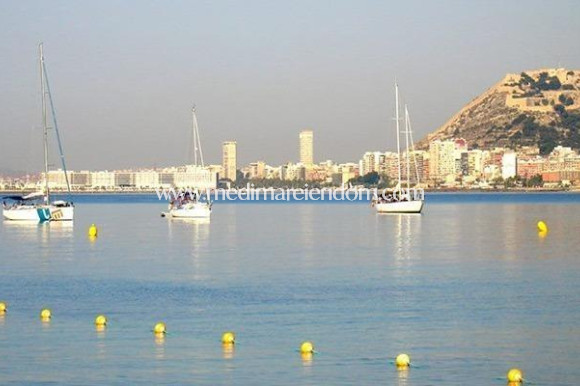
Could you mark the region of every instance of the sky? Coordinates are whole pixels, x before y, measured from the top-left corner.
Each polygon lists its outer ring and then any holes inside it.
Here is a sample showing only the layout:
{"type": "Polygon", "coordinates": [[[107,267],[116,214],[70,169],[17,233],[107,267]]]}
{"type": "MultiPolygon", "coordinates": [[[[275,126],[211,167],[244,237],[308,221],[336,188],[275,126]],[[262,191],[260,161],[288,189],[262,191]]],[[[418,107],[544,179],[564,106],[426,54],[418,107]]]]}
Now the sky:
{"type": "Polygon", "coordinates": [[[331,159],[339,162],[358,161],[365,151],[394,150],[394,82],[398,82],[403,102],[408,104],[416,141],[437,128],[471,100],[501,79],[506,73],[557,66],[580,70],[580,1],[390,1],[378,0],[218,1],[107,1],[0,1],[0,171],[36,172],[42,169],[40,90],[38,67],[38,43],[42,42],[68,168],[75,170],[97,170],[178,165],[190,162],[191,106],[196,105],[205,163],[221,164],[221,143],[230,140],[237,140],[239,165],[262,159],[273,165],[299,160],[298,136],[301,129],[314,130],[315,162],[331,159]]]}

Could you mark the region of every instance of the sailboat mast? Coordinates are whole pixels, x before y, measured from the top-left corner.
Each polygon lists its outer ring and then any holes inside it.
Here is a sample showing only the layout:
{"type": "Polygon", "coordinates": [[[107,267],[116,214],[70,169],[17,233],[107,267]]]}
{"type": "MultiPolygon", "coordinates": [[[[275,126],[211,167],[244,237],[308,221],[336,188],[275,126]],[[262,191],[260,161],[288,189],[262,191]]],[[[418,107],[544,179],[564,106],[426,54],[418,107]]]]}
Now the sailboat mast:
{"type": "Polygon", "coordinates": [[[419,172],[414,144],[413,134],[412,127],[410,119],[410,117],[407,113],[408,123],[409,138],[411,143],[411,148],[413,156],[413,158],[415,173],[416,180],[415,184],[418,185],[420,182],[419,176],[419,172]]]}
{"type": "Polygon", "coordinates": [[[198,164],[198,155],[197,138],[196,121],[195,106],[193,106],[192,109],[192,132],[193,136],[194,156],[194,165],[197,166],[198,164]]]}
{"type": "Polygon", "coordinates": [[[398,166],[398,186],[400,190],[401,182],[401,167],[400,144],[400,128],[399,105],[399,98],[398,85],[396,82],[395,84],[396,109],[395,114],[396,126],[397,140],[397,144],[398,166]]]}
{"type": "Polygon", "coordinates": [[[409,115],[406,103],[405,105],[405,130],[406,152],[406,160],[407,182],[407,194],[410,194],[410,164],[409,143],[409,115]]]}
{"type": "Polygon", "coordinates": [[[195,106],[193,109],[193,123],[194,137],[195,159],[195,164],[197,165],[198,156],[197,155],[199,150],[199,159],[202,167],[205,167],[203,158],[203,154],[202,149],[200,137],[198,124],[197,119],[197,117],[195,113],[195,106]]]}
{"type": "Polygon", "coordinates": [[[44,141],[45,184],[46,203],[50,203],[50,198],[48,174],[48,136],[47,113],[46,96],[45,81],[44,66],[43,45],[41,42],[39,45],[39,61],[40,71],[41,85],[42,107],[42,121],[44,141]]]}

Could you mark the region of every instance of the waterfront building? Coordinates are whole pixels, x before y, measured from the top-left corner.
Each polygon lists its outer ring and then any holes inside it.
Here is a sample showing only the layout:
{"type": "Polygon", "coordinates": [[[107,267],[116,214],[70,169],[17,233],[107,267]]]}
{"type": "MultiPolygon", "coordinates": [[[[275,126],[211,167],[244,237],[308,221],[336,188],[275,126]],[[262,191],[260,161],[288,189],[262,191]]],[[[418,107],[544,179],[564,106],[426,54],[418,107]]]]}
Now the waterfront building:
{"type": "Polygon", "coordinates": [[[467,175],[477,178],[480,178],[483,168],[483,151],[477,149],[467,151],[467,175]]]}
{"type": "Polygon", "coordinates": [[[222,157],[222,169],[224,175],[220,174],[220,178],[228,179],[232,181],[236,181],[237,165],[237,145],[236,141],[227,141],[223,143],[222,150],[223,150],[222,157]]]}
{"type": "Polygon", "coordinates": [[[446,141],[436,140],[429,143],[429,157],[430,161],[429,168],[429,175],[432,180],[449,180],[449,176],[453,176],[455,179],[455,142],[451,140],[446,141]]]}
{"type": "Polygon", "coordinates": [[[174,186],[175,184],[174,176],[175,176],[174,172],[168,171],[164,169],[163,170],[159,172],[158,177],[159,175],[159,186],[163,188],[169,188],[174,186]]]}
{"type": "Polygon", "coordinates": [[[247,175],[248,173],[248,178],[253,179],[261,179],[265,178],[265,166],[266,166],[264,161],[259,161],[251,163],[248,166],[247,175]]]}
{"type": "Polygon", "coordinates": [[[289,162],[286,164],[281,166],[281,179],[289,181],[300,180],[304,180],[306,176],[305,173],[305,167],[300,164],[296,164],[289,162]]]}
{"type": "MultiPolygon", "coordinates": [[[[67,171],[66,176],[62,169],[56,170],[48,170],[48,183],[49,189],[59,190],[62,189],[67,189],[67,185],[66,181],[67,177],[69,182],[72,186],[72,176],[74,172],[70,171],[67,171]]],[[[46,177],[46,173],[42,173],[41,180],[44,181],[46,177]]]]}
{"type": "Polygon", "coordinates": [[[135,177],[133,172],[131,171],[117,171],[119,172],[115,172],[115,186],[121,188],[134,188],[135,186],[135,177]]]}
{"type": "Polygon", "coordinates": [[[115,173],[107,171],[96,171],[91,173],[91,188],[96,189],[110,190],[114,189],[115,185],[115,173]]]}
{"type": "Polygon", "coordinates": [[[280,166],[276,167],[268,166],[270,165],[265,165],[265,178],[268,179],[282,179],[281,175],[281,171],[282,167],[280,166]]]}
{"type": "Polygon", "coordinates": [[[300,146],[299,150],[300,154],[300,163],[308,167],[314,163],[313,134],[313,130],[304,130],[299,133],[300,146]]]}
{"type": "Polygon", "coordinates": [[[210,168],[199,165],[186,165],[175,168],[174,173],[174,185],[179,188],[189,188],[202,190],[215,188],[217,185],[217,181],[216,174],[211,172],[210,168]]]}
{"type": "Polygon", "coordinates": [[[152,170],[139,170],[134,173],[134,184],[136,188],[143,189],[151,189],[159,187],[159,172],[152,170]]]}
{"type": "Polygon", "coordinates": [[[502,177],[504,180],[510,178],[517,176],[517,157],[515,152],[511,151],[506,151],[502,157],[502,177]]]}
{"type": "Polygon", "coordinates": [[[339,165],[340,177],[340,184],[343,185],[347,184],[350,180],[359,176],[359,165],[355,163],[345,163],[339,165]]]}

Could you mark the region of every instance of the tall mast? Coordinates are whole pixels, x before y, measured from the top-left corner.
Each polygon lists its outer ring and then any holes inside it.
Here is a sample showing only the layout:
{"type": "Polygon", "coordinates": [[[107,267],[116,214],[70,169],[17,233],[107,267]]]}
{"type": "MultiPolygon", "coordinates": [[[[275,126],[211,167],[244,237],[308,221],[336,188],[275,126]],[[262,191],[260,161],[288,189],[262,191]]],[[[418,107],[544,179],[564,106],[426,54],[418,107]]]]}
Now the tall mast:
{"type": "Polygon", "coordinates": [[[42,121],[44,141],[45,184],[46,203],[50,203],[50,197],[48,177],[48,136],[47,115],[46,96],[45,81],[44,66],[43,45],[41,42],[39,45],[39,61],[40,71],[41,85],[42,107],[42,121]]]}
{"type": "Polygon", "coordinates": [[[410,119],[410,117],[407,112],[408,127],[410,143],[411,143],[411,148],[413,156],[414,166],[415,169],[416,185],[420,184],[418,167],[415,151],[413,135],[412,127],[410,119]]]}
{"type": "Polygon", "coordinates": [[[197,167],[198,163],[198,151],[199,153],[199,158],[202,167],[205,167],[203,158],[203,154],[201,144],[198,125],[195,109],[195,105],[192,109],[192,128],[193,132],[194,150],[194,162],[197,167]]]}
{"type": "Polygon", "coordinates": [[[193,136],[194,156],[194,165],[197,166],[198,164],[198,155],[197,140],[196,119],[195,108],[195,104],[192,108],[192,132],[193,136]]]}
{"type": "Polygon", "coordinates": [[[410,194],[410,164],[409,143],[409,115],[406,103],[405,105],[405,130],[406,152],[406,160],[407,182],[407,194],[410,194]]]}
{"type": "Polygon", "coordinates": [[[401,184],[401,167],[400,144],[400,129],[399,106],[399,100],[398,85],[396,82],[395,85],[396,109],[395,113],[397,140],[397,144],[398,166],[398,186],[400,190],[401,184]]]}

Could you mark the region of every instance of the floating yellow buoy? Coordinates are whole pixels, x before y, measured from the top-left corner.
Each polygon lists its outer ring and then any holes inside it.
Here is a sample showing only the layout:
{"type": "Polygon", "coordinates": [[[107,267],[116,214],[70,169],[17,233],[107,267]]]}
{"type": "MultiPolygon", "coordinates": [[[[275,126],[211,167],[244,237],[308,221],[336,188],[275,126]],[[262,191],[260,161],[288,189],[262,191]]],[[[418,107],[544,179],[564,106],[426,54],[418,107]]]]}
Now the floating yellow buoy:
{"type": "Polygon", "coordinates": [[[0,313],[5,313],[7,310],[7,304],[3,302],[0,302],[0,313]]]}
{"type": "Polygon", "coordinates": [[[42,310],[40,314],[41,319],[45,320],[49,320],[51,317],[51,310],[46,308],[42,310]]]}
{"type": "Polygon", "coordinates": [[[166,327],[164,323],[162,322],[158,322],[160,323],[155,324],[153,331],[156,334],[165,334],[166,332],[166,327]]]}
{"type": "Polygon", "coordinates": [[[402,353],[398,355],[395,360],[395,363],[397,367],[409,367],[410,365],[410,359],[409,355],[402,353]]]}
{"type": "Polygon", "coordinates": [[[89,228],[88,232],[88,236],[92,238],[97,237],[98,231],[97,227],[94,225],[96,224],[92,224],[89,228]]]}
{"type": "Polygon", "coordinates": [[[522,371],[516,368],[513,368],[508,371],[507,376],[507,380],[510,382],[520,383],[523,382],[523,375],[522,371]]]}
{"type": "Polygon", "coordinates": [[[222,336],[222,343],[227,344],[234,344],[235,342],[235,334],[232,332],[225,332],[222,336]]]}
{"type": "Polygon", "coordinates": [[[314,352],[314,348],[313,344],[310,341],[306,341],[302,343],[300,347],[300,352],[303,353],[312,353],[314,352]]]}
{"type": "Polygon", "coordinates": [[[104,326],[107,324],[107,320],[105,316],[103,315],[98,315],[95,319],[95,325],[98,326],[104,326]]]}
{"type": "Polygon", "coordinates": [[[539,232],[547,232],[548,230],[547,224],[543,221],[538,221],[537,226],[539,232]]]}

